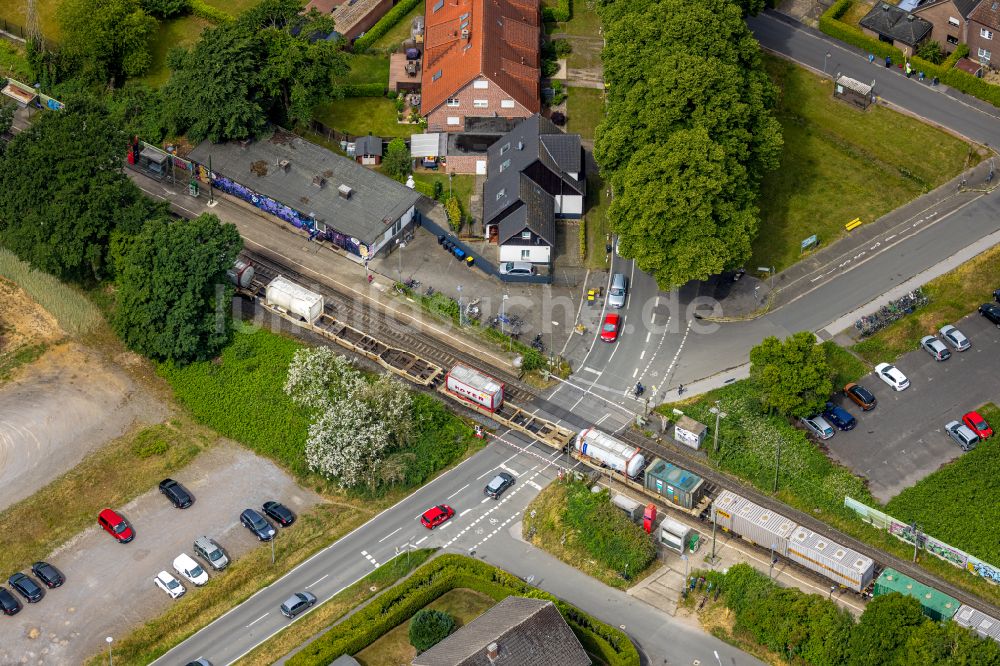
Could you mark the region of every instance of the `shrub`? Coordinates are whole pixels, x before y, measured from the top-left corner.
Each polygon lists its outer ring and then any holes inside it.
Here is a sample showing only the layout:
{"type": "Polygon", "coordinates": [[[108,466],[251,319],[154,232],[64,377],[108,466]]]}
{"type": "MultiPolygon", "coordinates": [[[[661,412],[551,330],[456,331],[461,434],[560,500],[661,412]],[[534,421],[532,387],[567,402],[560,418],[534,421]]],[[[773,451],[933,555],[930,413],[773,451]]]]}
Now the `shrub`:
{"type": "Polygon", "coordinates": [[[655,557],[656,551],[651,537],[612,504],[607,489],[595,494],[583,483],[573,483],[567,495],[566,523],[576,529],[580,540],[591,556],[609,568],[622,573],[627,580],[628,572],[637,573],[645,569],[655,557]]]}
{"type": "Polygon", "coordinates": [[[553,47],[556,57],[563,58],[569,55],[572,51],[572,45],[567,39],[558,39],[553,42],[553,47]]]}
{"type": "Polygon", "coordinates": [[[570,0],[558,0],[556,7],[542,6],[542,17],[544,22],[565,22],[570,20],[571,16],[571,7],[570,0]]]}
{"type": "Polygon", "coordinates": [[[409,640],[411,645],[419,651],[426,651],[448,636],[455,627],[455,619],[445,611],[422,609],[412,617],[409,627],[409,640]]]}
{"type": "Polygon", "coordinates": [[[381,83],[363,83],[359,84],[344,84],[340,85],[340,89],[345,98],[371,97],[383,97],[386,93],[386,87],[381,83]]]}
{"type": "Polygon", "coordinates": [[[542,74],[543,78],[549,78],[556,74],[559,70],[559,65],[558,61],[554,60],[544,60],[542,64],[542,74]]]}
{"type": "Polygon", "coordinates": [[[457,232],[462,227],[462,212],[460,204],[456,196],[451,196],[446,202],[445,207],[449,222],[449,224],[453,231],[457,232]]]}
{"type": "Polygon", "coordinates": [[[433,184],[433,198],[439,201],[443,193],[443,182],[440,180],[435,180],[433,184]]]}
{"type": "Polygon", "coordinates": [[[579,233],[578,231],[579,239],[580,255],[581,259],[585,258],[587,254],[587,241],[586,224],[584,220],[579,225],[579,233]]]}
{"type": "Polygon", "coordinates": [[[355,41],[352,48],[355,53],[363,53],[376,41],[424,0],[401,0],[362,36],[355,41]]]}
{"type": "Polygon", "coordinates": [[[544,356],[538,350],[529,347],[522,353],[522,363],[521,367],[523,371],[529,372],[535,370],[540,370],[546,366],[546,361],[544,356]]]}
{"type": "Polygon", "coordinates": [[[192,14],[216,24],[224,23],[233,20],[233,16],[201,0],[189,0],[191,11],[192,14]]]}
{"type": "Polygon", "coordinates": [[[942,52],[939,42],[931,40],[925,43],[917,50],[916,55],[921,58],[930,62],[936,65],[941,65],[945,58],[945,54],[942,52]]]}
{"type": "Polygon", "coordinates": [[[164,19],[188,13],[191,8],[189,0],[141,0],[140,5],[147,13],[160,19],[164,19]]]}

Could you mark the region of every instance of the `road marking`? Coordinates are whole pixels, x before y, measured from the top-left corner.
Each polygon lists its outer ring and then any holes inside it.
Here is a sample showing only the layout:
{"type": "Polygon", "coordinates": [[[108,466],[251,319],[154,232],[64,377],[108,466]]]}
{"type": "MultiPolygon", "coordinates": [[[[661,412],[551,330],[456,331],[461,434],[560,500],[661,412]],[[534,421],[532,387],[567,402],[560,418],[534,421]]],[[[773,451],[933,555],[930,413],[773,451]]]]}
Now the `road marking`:
{"type": "Polygon", "coordinates": [[[528,479],[527,484],[533,487],[537,490],[541,491],[542,487],[538,484],[532,480],[528,479]]]}
{"type": "Polygon", "coordinates": [[[634,380],[638,374],[639,369],[635,367],[632,377],[634,380]]]}
{"type": "Polygon", "coordinates": [[[470,484],[466,484],[466,485],[459,489],[451,495],[450,495],[445,499],[449,499],[449,500],[461,492],[465,489],[469,487],[470,484]]]}
{"type": "Polygon", "coordinates": [[[502,463],[499,467],[499,468],[515,476],[519,475],[520,474],[513,469],[503,464],[502,463]]]}
{"type": "Polygon", "coordinates": [[[651,331],[648,331],[647,334],[645,341],[645,343],[649,343],[649,342],[651,338],[651,331]]]}
{"type": "Polygon", "coordinates": [[[481,479],[490,474],[494,473],[495,468],[491,468],[481,475],[476,479],[477,481],[481,479]]]}
{"type": "Polygon", "coordinates": [[[251,626],[264,618],[269,615],[269,612],[266,613],[250,623],[250,624],[246,625],[246,628],[252,627],[251,626]]]}
{"type": "Polygon", "coordinates": [[[437,529],[440,531],[444,529],[445,529],[451,525],[451,523],[449,522],[445,522],[437,529]]]}
{"type": "Polygon", "coordinates": [[[599,375],[601,374],[601,371],[599,371],[590,367],[585,367],[581,368],[582,373],[583,372],[588,372],[599,375]]]}
{"type": "Polygon", "coordinates": [[[646,350],[644,348],[641,352],[639,361],[644,360],[644,358],[646,350]]]}
{"type": "Polygon", "coordinates": [[[489,497],[484,497],[483,501],[482,499],[480,503],[481,504],[490,501],[491,498],[489,497]]]}
{"type": "Polygon", "coordinates": [[[472,511],[472,508],[468,508],[460,513],[458,517],[462,517],[471,511],[472,511]]]}
{"type": "Polygon", "coordinates": [[[402,528],[400,527],[385,536],[381,539],[379,539],[377,543],[381,543],[392,536],[393,535],[400,531],[401,531],[402,528]]]}
{"type": "Polygon", "coordinates": [[[606,413],[598,419],[595,423],[595,426],[599,425],[605,421],[610,415],[609,413],[606,413]]]}
{"type": "Polygon", "coordinates": [[[380,566],[377,560],[373,557],[366,551],[362,551],[361,554],[372,564],[376,567],[376,568],[380,566]]]}
{"type": "Polygon", "coordinates": [[[418,546],[429,537],[425,536],[420,539],[416,541],[414,545],[417,546],[418,546]]]}
{"type": "Polygon", "coordinates": [[[325,579],[330,575],[328,573],[320,578],[309,585],[306,587],[309,588],[313,587],[325,579]]]}

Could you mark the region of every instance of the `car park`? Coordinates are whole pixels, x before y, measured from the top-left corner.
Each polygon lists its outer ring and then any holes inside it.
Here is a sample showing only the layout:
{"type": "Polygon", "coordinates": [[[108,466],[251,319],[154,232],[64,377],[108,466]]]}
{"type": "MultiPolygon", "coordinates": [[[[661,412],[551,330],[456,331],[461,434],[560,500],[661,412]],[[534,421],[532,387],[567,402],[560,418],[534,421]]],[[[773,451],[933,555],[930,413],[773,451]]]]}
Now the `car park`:
{"type": "Polygon", "coordinates": [[[803,426],[811,433],[822,440],[828,439],[834,436],[835,432],[832,426],[820,415],[817,415],[799,419],[803,426]]]}
{"type": "Polygon", "coordinates": [[[831,402],[827,402],[821,416],[841,431],[848,431],[853,429],[857,423],[856,418],[843,408],[831,402]]]}
{"type": "Polygon", "coordinates": [[[965,425],[957,421],[951,421],[945,425],[945,432],[965,451],[973,449],[979,441],[979,437],[969,428],[965,425]]]}
{"type": "Polygon", "coordinates": [[[193,546],[194,553],[205,561],[216,571],[221,570],[226,568],[230,562],[228,556],[219,544],[207,536],[200,536],[194,541],[193,546]]]}
{"type": "Polygon", "coordinates": [[[193,503],[193,499],[189,492],[179,483],[173,479],[167,478],[160,482],[159,487],[159,491],[167,497],[168,499],[176,508],[183,509],[190,507],[193,503]]]}
{"type": "Polygon", "coordinates": [[[251,509],[246,509],[241,514],[240,519],[242,524],[261,541],[270,541],[275,535],[275,530],[273,526],[255,510],[251,509]]]}
{"type": "Polygon", "coordinates": [[[877,404],[877,400],[871,392],[863,386],[855,383],[849,383],[844,388],[844,392],[846,396],[865,411],[869,411],[875,408],[877,404]]]}
{"type": "Polygon", "coordinates": [[[618,338],[621,319],[620,315],[613,313],[608,313],[605,317],[603,324],[601,328],[600,337],[604,342],[615,342],[618,338]]]}
{"type": "Polygon", "coordinates": [[[21,603],[16,598],[10,591],[5,588],[0,587],[0,609],[4,614],[9,616],[14,615],[20,611],[22,607],[21,603]]]}
{"type": "Polygon", "coordinates": [[[922,338],[919,345],[932,356],[937,361],[943,361],[948,360],[951,356],[951,352],[943,342],[934,336],[929,335],[922,338]]]}
{"type": "Polygon", "coordinates": [[[980,314],[993,324],[1000,328],[1000,305],[993,303],[987,303],[980,306],[979,311],[980,314]]]}
{"type": "Polygon", "coordinates": [[[884,382],[896,391],[902,391],[909,387],[910,383],[907,377],[893,365],[888,363],[881,363],[875,366],[875,374],[884,382]]]}
{"type": "Polygon", "coordinates": [[[30,603],[34,603],[40,601],[44,595],[44,591],[33,579],[21,572],[17,572],[11,576],[8,581],[12,589],[30,603]]]}
{"type": "Polygon", "coordinates": [[[963,423],[974,433],[981,439],[986,439],[993,435],[993,430],[983,417],[977,411],[972,411],[965,414],[962,419],[963,423]]]}
{"type": "Polygon", "coordinates": [[[183,595],[186,591],[183,585],[176,578],[166,571],[160,571],[154,578],[154,584],[173,599],[176,599],[183,595]]]}
{"type": "Polygon", "coordinates": [[[454,509],[447,505],[438,505],[427,510],[421,517],[421,524],[430,530],[442,524],[454,515],[454,509]]]}
{"type": "Polygon", "coordinates": [[[295,521],[295,517],[294,513],[282,504],[274,500],[263,503],[262,508],[266,516],[276,522],[283,527],[288,527],[295,521]]]}
{"type": "Polygon", "coordinates": [[[609,287],[609,295],[607,301],[608,306],[617,309],[624,307],[626,299],[628,286],[627,285],[627,279],[623,273],[615,273],[612,277],[609,287]]]}
{"type": "Polygon", "coordinates": [[[494,499],[499,499],[503,492],[514,485],[515,479],[512,475],[505,472],[500,472],[485,486],[484,491],[485,495],[494,499]]]}
{"type": "Polygon", "coordinates": [[[134,531],[124,518],[111,509],[105,509],[100,512],[98,522],[101,527],[110,534],[120,543],[128,543],[132,541],[135,535],[134,531]]]}
{"type": "Polygon", "coordinates": [[[295,617],[316,603],[317,599],[314,595],[308,592],[299,592],[294,594],[281,604],[280,608],[280,612],[288,618],[293,618],[295,617]]]}
{"type": "Polygon", "coordinates": [[[173,560],[173,569],[184,578],[197,586],[201,586],[208,582],[209,578],[208,575],[200,565],[191,557],[185,553],[182,553],[173,560]]]}
{"type": "Polygon", "coordinates": [[[971,342],[962,332],[952,325],[946,325],[941,328],[939,332],[944,340],[952,346],[956,351],[961,352],[967,350],[971,346],[971,342]]]}
{"type": "Polygon", "coordinates": [[[65,582],[65,577],[61,572],[49,563],[42,561],[38,561],[33,564],[31,570],[33,575],[39,579],[47,588],[51,589],[59,587],[65,582]]]}

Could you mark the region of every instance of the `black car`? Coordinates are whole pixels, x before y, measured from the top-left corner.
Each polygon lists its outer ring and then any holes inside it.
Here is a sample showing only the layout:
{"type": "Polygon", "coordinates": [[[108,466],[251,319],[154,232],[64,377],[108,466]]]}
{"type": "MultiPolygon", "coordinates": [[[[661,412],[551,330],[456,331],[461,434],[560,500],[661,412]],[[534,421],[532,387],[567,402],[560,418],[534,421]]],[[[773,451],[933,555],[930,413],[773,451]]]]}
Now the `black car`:
{"type": "Polygon", "coordinates": [[[483,491],[485,495],[494,499],[499,499],[503,492],[514,484],[515,478],[511,475],[505,472],[500,472],[487,484],[483,491]]]}
{"type": "Polygon", "coordinates": [[[276,501],[268,501],[263,504],[263,510],[266,516],[275,521],[283,527],[287,527],[294,523],[296,517],[292,511],[282,504],[276,501]]]}
{"type": "Polygon", "coordinates": [[[979,313],[992,323],[999,327],[1000,327],[1000,305],[993,303],[987,303],[980,306],[979,313]]]}
{"type": "Polygon", "coordinates": [[[40,561],[33,564],[31,570],[33,575],[39,579],[47,587],[51,589],[61,586],[65,581],[65,577],[60,571],[50,564],[44,561],[40,561]]]}
{"type": "Polygon", "coordinates": [[[40,586],[35,581],[25,574],[19,572],[12,575],[8,581],[12,589],[13,589],[30,603],[34,603],[39,601],[44,597],[44,592],[40,586]]]}
{"type": "Polygon", "coordinates": [[[21,610],[22,606],[18,600],[5,588],[0,587],[0,609],[6,616],[14,615],[21,610]]]}
{"type": "Polygon", "coordinates": [[[848,431],[854,428],[857,422],[855,418],[851,414],[841,407],[831,402],[827,402],[822,415],[826,420],[842,431],[848,431]]]}
{"type": "Polygon", "coordinates": [[[275,535],[275,531],[272,525],[256,511],[252,509],[247,509],[242,512],[240,517],[241,523],[257,537],[260,541],[270,541],[275,535]]]}
{"type": "Polygon", "coordinates": [[[167,478],[160,482],[159,487],[160,492],[166,496],[176,508],[182,509],[190,507],[193,503],[193,499],[189,492],[175,480],[167,478]]]}

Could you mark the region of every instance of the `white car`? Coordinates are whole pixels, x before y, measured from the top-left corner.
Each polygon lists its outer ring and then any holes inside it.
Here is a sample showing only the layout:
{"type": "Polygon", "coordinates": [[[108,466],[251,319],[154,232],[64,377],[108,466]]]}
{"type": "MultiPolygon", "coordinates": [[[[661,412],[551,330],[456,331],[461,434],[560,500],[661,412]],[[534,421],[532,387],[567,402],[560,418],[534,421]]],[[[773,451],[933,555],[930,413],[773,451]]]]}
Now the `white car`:
{"type": "Polygon", "coordinates": [[[209,578],[208,575],[200,565],[191,557],[185,553],[181,553],[173,562],[173,567],[176,572],[186,579],[197,586],[201,586],[208,582],[209,578]]]}
{"type": "Polygon", "coordinates": [[[967,350],[971,345],[969,339],[960,331],[952,325],[945,325],[940,329],[940,333],[944,340],[948,342],[956,351],[961,352],[967,350]]]}
{"type": "Polygon", "coordinates": [[[910,383],[906,376],[892,364],[882,363],[875,366],[875,372],[878,377],[896,391],[901,391],[907,389],[910,383]]]}
{"type": "Polygon", "coordinates": [[[154,579],[154,584],[169,595],[172,599],[176,599],[183,595],[186,591],[182,584],[167,571],[160,571],[154,579]]]}

